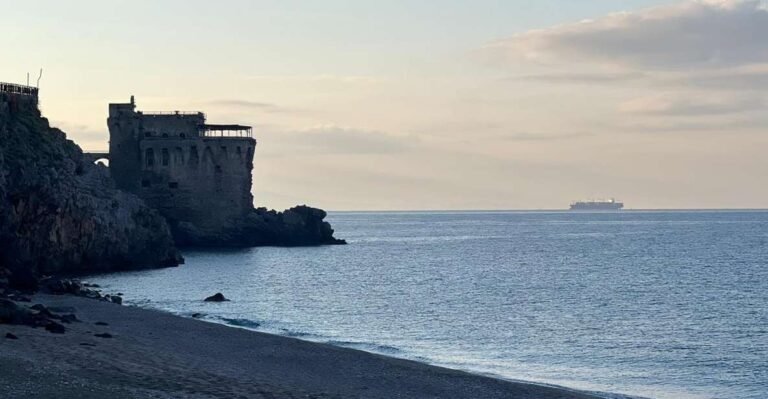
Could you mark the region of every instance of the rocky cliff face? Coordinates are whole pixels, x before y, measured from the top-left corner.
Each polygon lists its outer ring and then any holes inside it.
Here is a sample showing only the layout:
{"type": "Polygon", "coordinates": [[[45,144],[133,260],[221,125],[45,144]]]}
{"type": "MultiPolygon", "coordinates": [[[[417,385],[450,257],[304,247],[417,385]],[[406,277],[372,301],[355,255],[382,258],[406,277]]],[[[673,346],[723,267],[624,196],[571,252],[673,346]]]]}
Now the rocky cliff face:
{"type": "Polygon", "coordinates": [[[82,151],[59,130],[50,127],[48,121],[40,115],[36,103],[22,96],[0,93],[0,270],[4,267],[12,271],[11,282],[23,283],[29,275],[70,272],[92,272],[176,265],[182,261],[164,218],[133,195],[116,190],[105,167],[94,165],[83,156],[82,151]]]}
{"type": "Polygon", "coordinates": [[[334,231],[329,223],[323,220],[327,214],[323,210],[302,205],[281,212],[259,208],[253,209],[237,220],[232,220],[229,228],[214,232],[202,230],[189,223],[172,224],[172,231],[178,245],[185,246],[221,246],[238,247],[261,246],[309,246],[347,244],[344,240],[333,237],[334,231]]]}

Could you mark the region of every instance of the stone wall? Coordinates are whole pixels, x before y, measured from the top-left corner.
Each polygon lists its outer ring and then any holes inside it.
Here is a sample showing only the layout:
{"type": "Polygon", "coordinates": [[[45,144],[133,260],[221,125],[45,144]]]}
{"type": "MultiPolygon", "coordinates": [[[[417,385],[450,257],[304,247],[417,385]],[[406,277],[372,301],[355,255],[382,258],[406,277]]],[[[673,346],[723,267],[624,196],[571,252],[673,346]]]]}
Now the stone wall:
{"type": "Polygon", "coordinates": [[[233,218],[239,217],[253,209],[253,198],[251,194],[254,140],[250,138],[157,138],[146,138],[140,142],[141,158],[141,187],[138,194],[150,204],[158,209],[168,218],[172,225],[178,222],[189,222],[204,230],[219,230],[231,224],[233,218]]]}

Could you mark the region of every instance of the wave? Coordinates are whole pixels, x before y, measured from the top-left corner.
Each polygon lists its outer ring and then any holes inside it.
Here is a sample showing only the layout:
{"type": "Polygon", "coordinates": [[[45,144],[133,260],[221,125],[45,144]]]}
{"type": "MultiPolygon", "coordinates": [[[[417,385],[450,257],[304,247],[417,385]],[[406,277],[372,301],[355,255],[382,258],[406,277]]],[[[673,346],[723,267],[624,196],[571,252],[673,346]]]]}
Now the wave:
{"type": "Polygon", "coordinates": [[[248,319],[240,318],[229,318],[219,317],[219,320],[223,321],[224,323],[229,324],[234,326],[243,327],[251,329],[256,329],[262,326],[260,322],[248,319]]]}
{"type": "Polygon", "coordinates": [[[335,346],[337,346],[377,353],[391,355],[404,354],[404,351],[398,348],[392,346],[367,342],[344,341],[334,340],[328,340],[323,343],[335,346]]]}

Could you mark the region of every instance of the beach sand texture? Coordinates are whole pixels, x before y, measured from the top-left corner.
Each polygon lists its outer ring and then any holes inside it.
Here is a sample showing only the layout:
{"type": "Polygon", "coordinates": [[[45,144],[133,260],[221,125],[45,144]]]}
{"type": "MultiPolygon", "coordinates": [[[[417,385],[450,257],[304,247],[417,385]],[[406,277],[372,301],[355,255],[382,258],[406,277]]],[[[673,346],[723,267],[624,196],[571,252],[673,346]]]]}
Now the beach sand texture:
{"type": "Polygon", "coordinates": [[[56,334],[24,326],[0,325],[0,392],[5,399],[38,398],[410,398],[466,398],[587,399],[595,396],[563,389],[500,380],[355,350],[229,327],[149,310],[69,296],[36,295],[32,301],[60,311],[75,312],[81,322],[68,324],[66,334],[56,334]],[[7,332],[17,335],[19,340],[1,338],[7,332]],[[111,338],[96,337],[104,333],[111,334],[111,338]]]}

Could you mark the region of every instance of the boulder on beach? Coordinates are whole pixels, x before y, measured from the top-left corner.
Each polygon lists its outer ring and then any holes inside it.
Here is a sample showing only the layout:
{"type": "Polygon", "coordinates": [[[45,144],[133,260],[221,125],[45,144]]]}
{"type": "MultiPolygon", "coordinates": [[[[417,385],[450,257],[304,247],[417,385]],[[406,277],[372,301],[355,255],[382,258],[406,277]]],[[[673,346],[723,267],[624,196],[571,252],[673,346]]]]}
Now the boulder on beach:
{"type": "Polygon", "coordinates": [[[209,302],[222,302],[229,301],[229,299],[225,298],[223,294],[219,292],[215,294],[204,299],[204,301],[209,302]]]}

